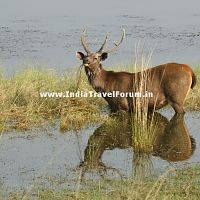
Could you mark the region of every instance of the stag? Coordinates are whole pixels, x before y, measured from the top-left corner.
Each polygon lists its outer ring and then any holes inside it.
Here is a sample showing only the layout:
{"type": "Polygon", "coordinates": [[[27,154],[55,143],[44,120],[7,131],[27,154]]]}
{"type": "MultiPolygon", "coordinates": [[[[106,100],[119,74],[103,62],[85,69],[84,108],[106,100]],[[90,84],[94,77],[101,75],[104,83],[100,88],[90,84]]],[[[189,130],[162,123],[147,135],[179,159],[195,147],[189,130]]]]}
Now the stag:
{"type": "MultiPolygon", "coordinates": [[[[184,107],[184,103],[186,98],[191,88],[192,90],[196,83],[196,77],[192,69],[186,64],[170,63],[163,64],[152,68],[145,69],[146,79],[143,78],[143,72],[131,73],[123,71],[117,72],[112,71],[108,71],[103,68],[102,62],[108,58],[108,54],[113,52],[117,50],[122,43],[125,37],[125,30],[123,29],[122,37],[118,43],[113,43],[116,45],[110,50],[104,50],[108,37],[107,33],[103,43],[100,49],[95,53],[91,51],[86,40],[86,32],[85,29],[81,37],[81,42],[86,54],[80,52],[76,52],[76,57],[81,60],[83,65],[90,84],[96,92],[105,93],[116,91],[127,93],[133,92],[137,92],[137,88],[145,82],[146,87],[145,90],[152,93],[154,95],[152,97],[148,98],[148,102],[147,106],[149,110],[157,110],[169,104],[172,106],[176,113],[185,113],[184,107]]],[[[134,111],[136,99],[133,97],[128,96],[124,97],[119,96],[115,97],[111,97],[105,96],[105,100],[107,101],[112,112],[115,112],[121,110],[130,111],[134,111]]]]}

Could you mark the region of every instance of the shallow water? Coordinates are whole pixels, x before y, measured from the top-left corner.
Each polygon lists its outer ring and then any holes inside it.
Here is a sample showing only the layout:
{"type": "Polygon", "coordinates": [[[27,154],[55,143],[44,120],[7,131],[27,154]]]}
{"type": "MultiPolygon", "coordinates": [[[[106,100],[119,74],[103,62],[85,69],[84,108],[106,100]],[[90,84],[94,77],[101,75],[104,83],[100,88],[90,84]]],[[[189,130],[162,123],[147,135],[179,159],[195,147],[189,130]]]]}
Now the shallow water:
{"type": "Polygon", "coordinates": [[[7,1],[2,3],[0,10],[0,63],[8,74],[12,74],[24,68],[27,64],[44,66],[54,68],[58,71],[79,66],[80,62],[75,57],[75,51],[83,49],[80,43],[80,37],[81,33],[84,28],[88,29],[89,40],[93,49],[97,50],[102,42],[106,32],[109,32],[109,43],[108,48],[113,46],[113,41],[117,41],[121,33],[121,27],[126,28],[127,36],[123,44],[115,55],[111,55],[104,65],[111,66],[131,63],[135,55],[136,46],[139,46],[139,52],[136,56],[140,57],[144,45],[144,55],[148,55],[153,52],[152,65],[173,61],[187,63],[193,66],[200,61],[200,56],[199,52],[200,46],[200,26],[199,1],[193,0],[189,2],[187,1],[175,2],[171,0],[166,2],[161,2],[157,0],[153,3],[141,1],[140,2],[129,0],[125,3],[122,1],[101,1],[101,4],[92,3],[88,0],[84,3],[81,1],[69,2],[61,0],[58,2],[44,0],[41,4],[41,1],[37,0],[33,2],[23,0],[19,2],[13,2],[7,1]],[[48,9],[45,8],[48,4],[48,9]]]}
{"type": "Polygon", "coordinates": [[[64,133],[60,132],[58,127],[47,131],[18,133],[12,133],[4,134],[0,141],[0,178],[1,186],[5,191],[22,190],[40,186],[51,187],[55,187],[55,183],[58,188],[66,187],[70,188],[74,186],[77,181],[80,172],[77,167],[81,164],[81,169],[85,169],[86,176],[89,172],[89,178],[99,177],[98,168],[103,166],[107,168],[107,175],[104,177],[115,178],[146,177],[152,175],[158,175],[167,169],[172,168],[179,168],[185,165],[199,163],[200,161],[200,148],[199,144],[200,138],[199,130],[200,126],[199,123],[200,117],[200,113],[186,113],[185,120],[181,119],[169,122],[173,115],[173,110],[167,110],[162,112],[161,120],[159,123],[158,136],[155,143],[153,152],[149,154],[142,153],[138,153],[132,144],[129,130],[127,127],[127,121],[125,121],[116,128],[109,131],[105,132],[106,128],[104,124],[82,130],[76,133],[72,131],[64,133]],[[85,166],[89,167],[93,166],[93,174],[89,169],[85,166]],[[168,129],[164,130],[168,125],[168,129]]]}

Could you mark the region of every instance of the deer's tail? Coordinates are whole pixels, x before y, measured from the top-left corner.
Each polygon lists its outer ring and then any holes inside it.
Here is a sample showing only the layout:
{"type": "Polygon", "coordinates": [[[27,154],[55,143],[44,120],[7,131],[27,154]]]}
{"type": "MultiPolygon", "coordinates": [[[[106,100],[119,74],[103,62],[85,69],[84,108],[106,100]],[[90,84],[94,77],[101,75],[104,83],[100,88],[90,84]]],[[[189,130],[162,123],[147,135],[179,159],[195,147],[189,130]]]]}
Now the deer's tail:
{"type": "Polygon", "coordinates": [[[197,82],[197,78],[193,71],[192,72],[192,80],[191,89],[193,89],[197,82]]]}

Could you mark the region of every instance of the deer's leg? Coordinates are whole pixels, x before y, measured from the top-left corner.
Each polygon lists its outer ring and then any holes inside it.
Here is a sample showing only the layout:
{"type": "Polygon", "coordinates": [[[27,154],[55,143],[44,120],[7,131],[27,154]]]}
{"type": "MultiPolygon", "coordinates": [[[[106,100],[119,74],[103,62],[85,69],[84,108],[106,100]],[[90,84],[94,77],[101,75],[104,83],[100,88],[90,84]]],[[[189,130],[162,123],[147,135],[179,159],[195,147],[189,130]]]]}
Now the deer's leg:
{"type": "Polygon", "coordinates": [[[176,113],[182,114],[186,113],[185,112],[183,104],[178,103],[174,102],[170,102],[171,106],[172,106],[176,113]]]}
{"type": "Polygon", "coordinates": [[[185,81],[178,81],[181,83],[176,83],[174,87],[173,83],[168,89],[168,94],[167,99],[168,101],[174,109],[176,113],[185,113],[184,107],[184,103],[188,94],[189,94],[190,89],[191,85],[191,79],[183,76],[183,80],[185,81]]]}
{"type": "Polygon", "coordinates": [[[169,98],[168,96],[168,101],[175,111],[177,113],[185,113],[184,107],[184,103],[187,95],[188,93],[189,92],[185,90],[181,90],[178,92],[174,92],[173,95],[172,94],[169,98]],[[183,92],[180,92],[181,91],[183,92]]]}

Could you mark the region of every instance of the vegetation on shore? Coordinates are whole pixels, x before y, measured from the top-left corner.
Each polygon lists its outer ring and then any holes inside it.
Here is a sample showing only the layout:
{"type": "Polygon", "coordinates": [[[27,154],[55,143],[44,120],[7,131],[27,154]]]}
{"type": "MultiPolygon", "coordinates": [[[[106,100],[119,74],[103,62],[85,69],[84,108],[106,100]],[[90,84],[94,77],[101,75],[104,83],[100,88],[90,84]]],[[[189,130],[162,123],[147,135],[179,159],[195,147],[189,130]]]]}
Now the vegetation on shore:
{"type": "MultiPolygon", "coordinates": [[[[200,178],[200,169],[199,165],[179,170],[170,170],[165,172],[164,174],[157,178],[155,177],[147,178],[140,180],[136,179],[120,180],[98,180],[88,181],[86,185],[87,189],[77,189],[73,190],[65,189],[58,190],[48,189],[37,189],[32,193],[24,191],[23,193],[11,193],[7,196],[9,200],[16,200],[20,199],[27,200],[31,199],[50,200],[61,200],[65,199],[70,200],[76,199],[99,200],[120,200],[124,199],[133,200],[139,200],[143,199],[147,200],[151,200],[155,199],[160,200],[166,199],[171,200],[176,200],[187,199],[198,200],[200,197],[200,186],[199,182],[200,178]]],[[[78,184],[76,188],[79,188],[78,184]]]]}
{"type": "MultiPolygon", "coordinates": [[[[94,91],[89,85],[84,73],[83,72],[80,78],[76,73],[67,73],[62,76],[58,75],[55,71],[51,70],[29,68],[21,72],[10,78],[5,78],[2,72],[0,75],[0,133],[12,130],[27,130],[36,127],[44,127],[51,122],[56,121],[52,119],[58,119],[60,123],[60,128],[63,130],[79,129],[88,124],[102,121],[102,120],[106,119],[106,115],[102,111],[102,109],[106,104],[103,98],[96,97],[78,98],[77,97],[73,98],[42,98],[38,93],[47,91],[52,92],[76,91],[78,89],[84,91],[94,91]]],[[[200,80],[191,92],[186,102],[186,109],[189,111],[200,111],[200,80]]],[[[195,71],[198,81],[200,78],[200,69],[196,67],[195,71]]]]}
{"type": "Polygon", "coordinates": [[[75,98],[49,97],[40,97],[40,92],[61,92],[65,93],[65,91],[74,92],[78,89],[84,91],[91,90],[86,81],[85,77],[80,81],[79,88],[77,88],[77,77],[76,73],[66,74],[62,77],[52,70],[38,69],[29,68],[10,78],[5,78],[1,73],[0,80],[0,121],[0,132],[5,132],[11,130],[27,130],[37,126],[44,127],[51,122],[53,123],[57,118],[60,123],[60,127],[62,130],[79,129],[88,123],[98,122],[102,117],[101,113],[102,102],[102,98],[81,98],[73,97],[75,98]]]}

